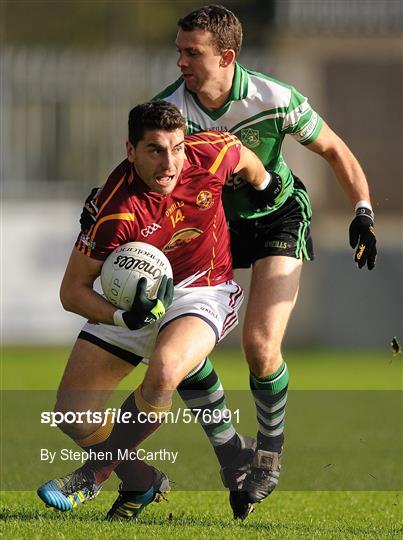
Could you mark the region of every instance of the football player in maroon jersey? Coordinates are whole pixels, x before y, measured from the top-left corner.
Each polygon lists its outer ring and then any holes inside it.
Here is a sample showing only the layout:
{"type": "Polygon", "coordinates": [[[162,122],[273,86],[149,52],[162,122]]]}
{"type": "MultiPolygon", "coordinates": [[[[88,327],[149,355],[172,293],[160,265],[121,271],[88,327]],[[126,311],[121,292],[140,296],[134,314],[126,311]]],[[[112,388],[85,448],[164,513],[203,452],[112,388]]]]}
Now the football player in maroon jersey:
{"type": "MultiPolygon", "coordinates": [[[[37,492],[46,504],[62,510],[69,510],[97,495],[103,483],[115,469],[122,482],[119,496],[108,515],[109,519],[137,517],[141,510],[168,489],[168,479],[163,473],[139,460],[126,464],[121,457],[124,451],[134,449],[161,425],[162,419],[155,423],[155,416],[170,410],[174,390],[202,364],[215,345],[237,324],[237,312],[242,299],[242,290],[233,280],[228,231],[221,199],[222,186],[236,172],[256,189],[260,199],[270,205],[282,187],[281,177],[265,170],[260,160],[233,135],[213,131],[185,137],[185,123],[178,109],[168,102],[156,101],[137,106],[130,112],[127,157],[110,175],[97,200],[98,212],[94,223],[86,235],[81,233],[72,252],[61,287],[61,298],[64,308],[88,319],[74,346],[59,387],[56,410],[62,413],[69,411],[100,411],[111,392],[142,358],[149,357],[149,365],[142,384],[122,403],[121,412],[130,415],[130,422],[91,422],[61,423],[61,429],[92,456],[81,468],[66,476],[43,484],[37,492]],[[148,242],[166,252],[173,269],[173,280],[163,278],[155,300],[150,300],[145,293],[145,283],[140,279],[131,310],[119,310],[93,289],[94,280],[99,276],[103,262],[110,252],[125,242],[144,239],[145,230],[148,242]]],[[[234,431],[226,458],[230,464],[246,447],[234,431]]]]}

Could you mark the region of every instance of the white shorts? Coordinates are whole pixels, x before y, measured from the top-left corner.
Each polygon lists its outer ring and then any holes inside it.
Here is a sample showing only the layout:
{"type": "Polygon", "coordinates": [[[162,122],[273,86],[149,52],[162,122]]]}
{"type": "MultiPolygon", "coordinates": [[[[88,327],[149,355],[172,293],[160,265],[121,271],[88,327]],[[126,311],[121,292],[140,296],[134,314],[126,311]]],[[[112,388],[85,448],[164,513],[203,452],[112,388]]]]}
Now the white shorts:
{"type": "Polygon", "coordinates": [[[159,331],[165,326],[177,318],[192,315],[196,316],[204,320],[213,330],[216,336],[216,343],[224,338],[238,323],[238,311],[243,299],[243,290],[236,282],[230,280],[217,286],[197,287],[176,287],[172,304],[168,309],[165,315],[155,323],[146,326],[138,330],[133,331],[116,326],[87,321],[78,337],[98,345],[102,348],[135,365],[152,354],[159,331]]]}

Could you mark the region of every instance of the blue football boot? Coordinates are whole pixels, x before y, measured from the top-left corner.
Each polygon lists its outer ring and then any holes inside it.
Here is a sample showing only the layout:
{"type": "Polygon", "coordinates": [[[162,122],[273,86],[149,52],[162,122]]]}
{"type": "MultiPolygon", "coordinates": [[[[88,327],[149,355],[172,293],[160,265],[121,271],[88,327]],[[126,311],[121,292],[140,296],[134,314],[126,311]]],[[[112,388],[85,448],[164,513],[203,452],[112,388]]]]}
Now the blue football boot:
{"type": "Polygon", "coordinates": [[[52,507],[61,511],[68,511],[95,498],[99,493],[102,486],[95,483],[94,475],[91,471],[80,468],[65,477],[59,478],[46,482],[38,488],[37,493],[40,498],[48,507],[52,507]]]}

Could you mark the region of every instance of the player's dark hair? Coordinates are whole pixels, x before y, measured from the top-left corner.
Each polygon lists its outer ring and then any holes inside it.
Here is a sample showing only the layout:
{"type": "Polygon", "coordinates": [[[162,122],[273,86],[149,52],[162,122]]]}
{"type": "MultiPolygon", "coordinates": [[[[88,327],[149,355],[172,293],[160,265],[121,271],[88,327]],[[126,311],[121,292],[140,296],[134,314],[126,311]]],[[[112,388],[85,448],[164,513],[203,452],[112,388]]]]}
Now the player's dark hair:
{"type": "Polygon", "coordinates": [[[146,130],[163,130],[171,132],[177,129],[185,130],[186,126],[185,121],[177,107],[174,105],[165,101],[160,100],[144,103],[136,106],[130,111],[128,125],[129,129],[129,133],[128,137],[130,142],[135,146],[143,137],[146,130]]]}
{"type": "Polygon", "coordinates": [[[177,24],[182,31],[192,31],[196,29],[206,30],[212,33],[213,43],[218,53],[222,53],[224,50],[231,49],[235,51],[237,57],[242,47],[242,26],[238,18],[231,11],[220,5],[206,5],[192,12],[179,20],[177,24]]]}

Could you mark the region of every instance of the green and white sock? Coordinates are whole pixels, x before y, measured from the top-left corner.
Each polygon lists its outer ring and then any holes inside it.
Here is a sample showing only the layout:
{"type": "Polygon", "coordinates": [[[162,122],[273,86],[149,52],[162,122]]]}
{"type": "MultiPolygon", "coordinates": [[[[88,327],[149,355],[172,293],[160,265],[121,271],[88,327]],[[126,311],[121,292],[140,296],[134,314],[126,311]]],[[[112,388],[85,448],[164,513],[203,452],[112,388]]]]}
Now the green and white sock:
{"type": "Polygon", "coordinates": [[[221,412],[226,409],[226,405],[224,391],[219,378],[208,357],[203,362],[192,371],[182,382],[178,387],[178,392],[188,408],[192,411],[194,415],[198,414],[198,420],[209,439],[213,447],[219,461],[222,466],[228,465],[238,454],[238,451],[241,446],[241,441],[231,421],[225,420],[222,416],[221,412]],[[206,411],[204,419],[203,416],[203,411],[206,411]]]}
{"type": "Polygon", "coordinates": [[[258,377],[250,371],[250,386],[255,402],[259,427],[258,431],[257,440],[258,448],[274,452],[281,452],[284,439],[284,434],[285,412],[287,401],[287,391],[289,378],[287,364],[283,361],[278,370],[274,373],[265,377],[258,377]]]}

